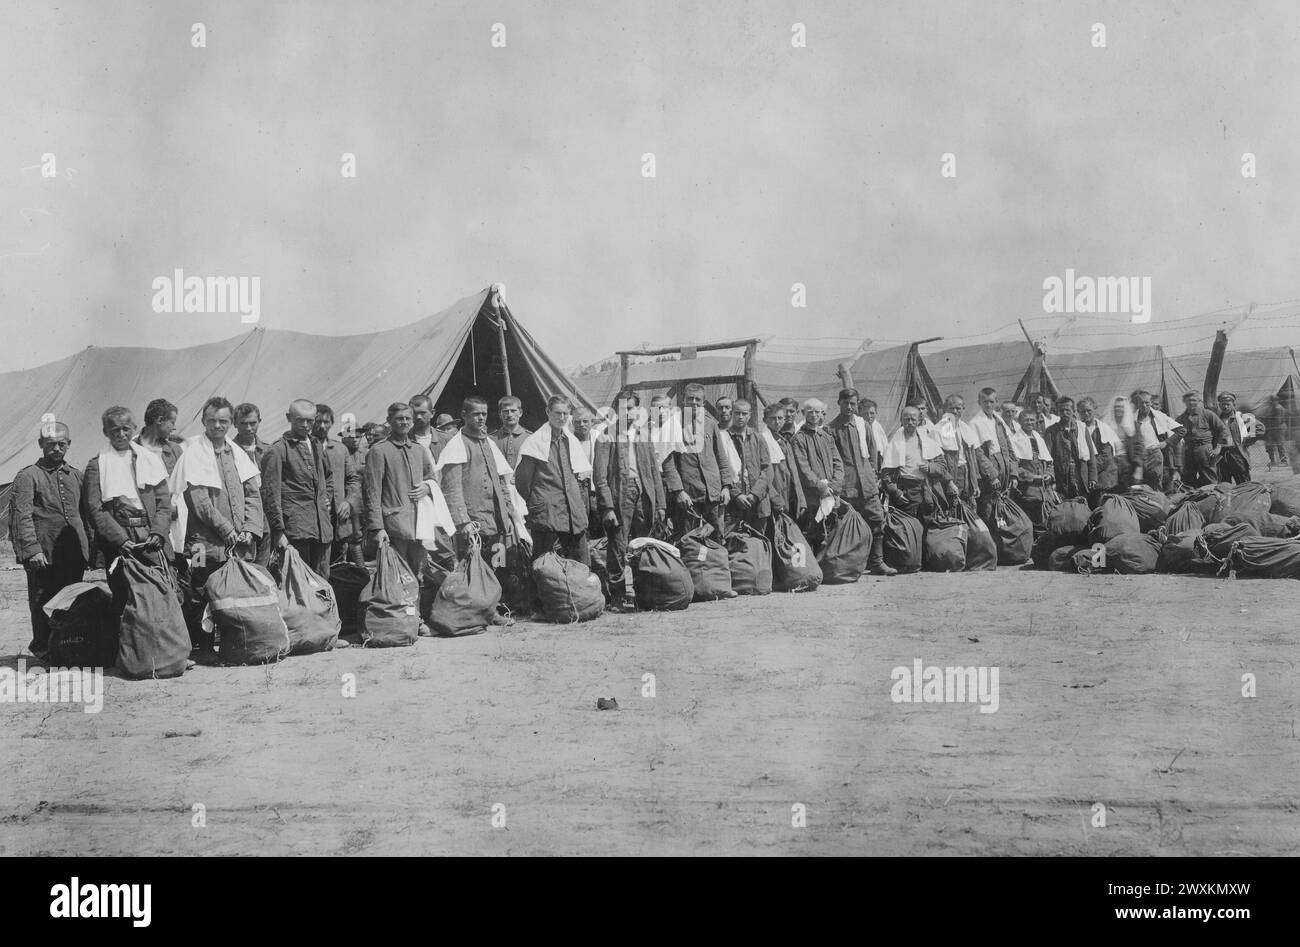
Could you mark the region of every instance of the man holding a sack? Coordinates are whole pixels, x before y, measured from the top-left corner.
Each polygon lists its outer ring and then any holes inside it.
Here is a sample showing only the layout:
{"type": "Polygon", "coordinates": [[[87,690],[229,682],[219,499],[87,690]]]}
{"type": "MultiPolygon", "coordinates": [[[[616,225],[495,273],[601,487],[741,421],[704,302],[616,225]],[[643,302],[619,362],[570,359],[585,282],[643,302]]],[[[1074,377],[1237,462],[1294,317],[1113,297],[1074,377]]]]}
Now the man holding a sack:
{"type": "Polygon", "coordinates": [[[908,405],[901,413],[902,425],[887,443],[882,464],[882,479],[883,487],[893,506],[913,517],[923,519],[933,512],[936,490],[947,496],[953,508],[959,502],[959,489],[945,465],[941,445],[931,433],[920,429],[920,410],[908,405]]]}
{"type": "Polygon", "coordinates": [[[206,600],[205,587],[208,577],[232,555],[247,560],[255,557],[258,539],[266,534],[260,487],[260,472],[251,457],[228,437],[233,421],[233,405],[222,396],[210,397],[200,413],[205,432],[186,440],[184,452],[171,474],[169,485],[177,513],[172,525],[172,545],[190,554],[190,592],[185,609],[186,623],[196,647],[212,647],[212,638],[201,626],[206,600]]]}
{"type": "Polygon", "coordinates": [[[431,481],[435,473],[431,453],[409,437],[413,424],[413,412],[409,404],[397,401],[388,407],[388,424],[391,432],[387,438],[374,444],[366,456],[364,486],[364,519],[368,547],[375,548],[385,542],[389,543],[417,578],[424,577],[427,552],[417,533],[416,511],[419,500],[432,497],[431,481]]]}
{"type": "Polygon", "coordinates": [[[290,428],[268,449],[262,464],[261,500],[272,542],[272,554],[291,546],[298,552],[310,570],[327,579],[334,533],[331,513],[335,498],[323,444],[311,435],[317,414],[315,402],[305,399],[295,399],[285,416],[290,428]]]}
{"type": "MultiPolygon", "coordinates": [[[[122,554],[134,554],[153,564],[160,565],[173,559],[171,537],[172,501],[165,462],[159,456],[132,438],[135,428],[132,412],[125,407],[115,406],[105,410],[102,420],[103,431],[109,443],[87,466],[83,480],[83,504],[85,516],[95,534],[97,546],[102,550],[106,567],[122,554]]],[[[124,600],[119,570],[107,573],[115,605],[119,610],[124,600]]]]}
{"type": "Polygon", "coordinates": [[[534,561],[545,553],[556,551],[562,556],[587,565],[588,557],[586,484],[591,482],[592,466],[581,444],[566,427],[572,408],[568,398],[556,394],[547,400],[548,425],[531,434],[521,445],[515,473],[515,484],[526,505],[529,526],[533,539],[532,557],[534,561]]]}
{"type": "Polygon", "coordinates": [[[622,416],[595,443],[593,479],[599,515],[607,540],[606,560],[612,603],[622,603],[629,592],[625,570],[630,540],[647,536],[657,527],[662,528],[666,519],[667,499],[654,445],[640,420],[640,398],[634,391],[624,391],[616,399],[622,416]]]}
{"type": "Polygon", "coordinates": [[[732,403],[730,427],[727,433],[733,446],[736,487],[727,510],[726,522],[728,534],[741,523],[746,523],[760,533],[764,533],[771,513],[770,491],[772,460],[766,440],[749,423],[752,410],[751,403],[745,399],[737,399],[732,403]]]}
{"type": "MultiPolygon", "coordinates": [[[[514,471],[504,453],[487,431],[488,405],[481,397],[470,396],[462,404],[463,428],[449,439],[439,457],[440,483],[455,534],[455,553],[462,560],[469,554],[472,536],[477,536],[496,573],[510,608],[524,609],[528,606],[522,544],[530,538],[523,525],[523,504],[513,485],[514,471]]],[[[509,620],[503,617],[496,624],[509,624],[509,620]]]]}
{"type": "Polygon", "coordinates": [[[723,434],[714,420],[705,410],[705,388],[693,382],[684,388],[684,404],[679,443],[673,444],[662,463],[666,492],[675,499],[676,507],[673,516],[675,530],[680,533],[690,528],[690,517],[702,519],[714,527],[718,535],[724,534],[723,512],[730,501],[734,479],[723,434]]]}

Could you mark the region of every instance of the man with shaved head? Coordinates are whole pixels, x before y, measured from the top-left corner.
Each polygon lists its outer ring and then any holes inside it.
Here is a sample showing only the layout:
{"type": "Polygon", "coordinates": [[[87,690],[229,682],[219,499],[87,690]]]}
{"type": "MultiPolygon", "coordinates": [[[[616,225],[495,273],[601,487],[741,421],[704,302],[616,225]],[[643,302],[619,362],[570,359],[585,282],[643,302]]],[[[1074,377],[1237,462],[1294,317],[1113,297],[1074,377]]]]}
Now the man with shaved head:
{"type": "Polygon", "coordinates": [[[663,463],[666,491],[675,504],[672,515],[675,528],[681,533],[693,527],[700,519],[712,525],[718,537],[725,535],[723,512],[729,503],[735,478],[723,440],[725,435],[705,409],[705,391],[702,385],[691,383],[685,387],[680,447],[666,457],[663,463]]]}
{"type": "Polygon", "coordinates": [[[790,439],[795,463],[810,513],[815,512],[818,502],[828,497],[838,496],[843,488],[843,463],[833,437],[825,428],[826,406],[820,399],[810,398],[802,406],[804,423],[790,439]]]}
{"type": "Polygon", "coordinates": [[[306,399],[292,401],[286,416],[290,429],[268,449],[262,465],[262,504],[271,541],[272,553],[291,546],[301,555],[309,568],[323,576],[328,576],[334,529],[332,514],[335,502],[335,492],[322,443],[311,436],[317,415],[317,403],[306,399]]]}
{"type": "Polygon", "coordinates": [[[82,580],[89,557],[89,545],[80,510],[82,474],[66,462],[65,456],[71,442],[69,428],[60,422],[50,421],[40,427],[38,441],[42,454],[41,458],[15,475],[9,505],[10,533],[16,559],[24,566],[33,634],[28,648],[35,657],[44,660],[49,650],[49,622],[42,608],[55,594],[67,586],[82,580]]]}

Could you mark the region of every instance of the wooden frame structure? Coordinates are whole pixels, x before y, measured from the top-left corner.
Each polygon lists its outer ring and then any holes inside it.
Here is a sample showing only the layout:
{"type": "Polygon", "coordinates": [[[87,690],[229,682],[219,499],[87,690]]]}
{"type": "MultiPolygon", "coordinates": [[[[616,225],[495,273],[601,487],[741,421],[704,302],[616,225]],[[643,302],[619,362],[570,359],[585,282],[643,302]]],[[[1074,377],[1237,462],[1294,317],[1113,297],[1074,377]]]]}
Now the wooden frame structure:
{"type": "MultiPolygon", "coordinates": [[[[688,379],[690,383],[709,385],[736,383],[739,397],[752,401],[757,400],[758,394],[754,371],[757,349],[760,340],[755,337],[694,345],[674,345],[634,350],[623,350],[616,352],[620,361],[619,391],[666,387],[662,380],[639,382],[629,382],[629,371],[632,357],[674,354],[682,356],[681,361],[690,361],[700,352],[740,348],[744,349],[742,374],[701,377],[688,379]]],[[[682,384],[686,380],[678,380],[672,387],[682,384]]]]}

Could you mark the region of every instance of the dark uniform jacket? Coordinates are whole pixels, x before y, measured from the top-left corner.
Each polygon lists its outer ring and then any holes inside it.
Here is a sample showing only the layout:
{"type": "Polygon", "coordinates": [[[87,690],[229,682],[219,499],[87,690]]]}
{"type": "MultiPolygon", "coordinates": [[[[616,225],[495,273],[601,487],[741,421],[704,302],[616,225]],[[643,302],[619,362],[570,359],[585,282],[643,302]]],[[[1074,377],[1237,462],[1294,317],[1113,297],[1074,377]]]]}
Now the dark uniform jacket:
{"type": "Polygon", "coordinates": [[[636,476],[641,488],[640,501],[651,517],[667,511],[667,498],[660,467],[657,462],[654,446],[649,440],[641,439],[633,442],[602,437],[596,440],[593,463],[593,482],[600,516],[611,510],[615,512],[620,523],[631,521],[635,512],[625,488],[631,475],[629,458],[635,451],[636,476]]]}
{"type": "Polygon", "coordinates": [[[870,423],[864,423],[868,450],[867,456],[863,456],[857,428],[852,419],[839,414],[827,426],[836,446],[843,464],[843,489],[841,494],[845,500],[863,499],[877,496],[879,492],[878,480],[875,469],[876,457],[883,449],[883,445],[876,445],[870,423]]]}
{"type": "Polygon", "coordinates": [[[834,438],[826,429],[815,430],[804,424],[790,439],[792,453],[807,503],[816,504],[822,496],[818,481],[824,479],[828,481],[830,491],[838,495],[844,487],[843,463],[834,438]]]}
{"type": "Polygon", "coordinates": [[[489,436],[477,439],[462,431],[468,462],[443,465],[440,474],[440,484],[454,524],[458,528],[472,521],[487,535],[512,534],[511,519],[514,511],[505,479],[498,474],[489,436]]]}
{"type": "Polygon", "coordinates": [[[582,487],[574,473],[566,432],[551,429],[549,462],[544,463],[531,456],[520,456],[515,475],[516,488],[526,503],[529,527],[557,533],[575,534],[584,532],[588,526],[587,501],[582,487]]]}
{"type": "Polygon", "coordinates": [[[513,469],[518,466],[520,456],[519,452],[523,443],[533,432],[521,427],[516,433],[508,433],[502,429],[498,429],[489,433],[489,437],[493,439],[513,469]]]}
{"type": "Polygon", "coordinates": [[[330,483],[331,496],[330,515],[334,525],[333,541],[340,541],[353,538],[353,514],[360,510],[362,502],[361,481],[360,471],[352,455],[341,442],[327,440],[323,443],[326,473],[330,483]],[[345,500],[351,507],[352,513],[342,517],[338,511],[345,500]]]}
{"type": "Polygon", "coordinates": [[[796,518],[808,506],[793,454],[793,448],[790,438],[784,435],[775,435],[784,456],[780,462],[772,464],[769,492],[770,505],[773,512],[784,512],[796,518]]]}
{"type": "Polygon", "coordinates": [[[735,495],[752,494],[757,501],[747,514],[760,519],[771,516],[771,501],[769,496],[771,480],[771,463],[769,451],[761,434],[751,427],[746,427],[742,434],[727,432],[741,462],[742,470],[736,473],[735,495]]]}
{"type": "Polygon", "coordinates": [[[392,540],[415,541],[415,504],[408,494],[417,485],[434,477],[434,470],[428,451],[409,439],[400,444],[390,437],[373,445],[366,457],[363,484],[365,529],[369,533],[384,529],[392,540]]]}
{"type": "Polygon", "coordinates": [[[1081,457],[1078,447],[1078,429],[1082,424],[1076,419],[1069,422],[1062,419],[1046,429],[1044,437],[1051,453],[1058,492],[1065,498],[1075,497],[1087,493],[1090,483],[1096,482],[1098,473],[1097,461],[1092,451],[1087,457],[1081,457]]]}
{"type": "Polygon", "coordinates": [[[268,529],[273,533],[283,532],[290,539],[330,543],[334,538],[332,507],[334,499],[333,486],[326,470],[325,452],[319,442],[309,436],[297,441],[287,433],[269,447],[262,465],[262,503],[268,529]]]}
{"type": "Polygon", "coordinates": [[[692,431],[683,419],[685,447],[670,454],[663,463],[663,471],[667,493],[671,496],[683,491],[694,501],[717,502],[721,500],[721,490],[734,484],[735,476],[730,466],[725,448],[721,441],[723,435],[713,418],[705,414],[697,418],[692,431]]]}
{"type": "Polygon", "coordinates": [[[89,560],[89,544],[81,513],[82,473],[64,462],[52,467],[43,458],[37,463],[22,469],[15,475],[10,502],[10,535],[18,561],[22,562],[41,552],[54,565],[57,556],[71,568],[75,568],[75,560],[79,557],[82,564],[89,560]]]}

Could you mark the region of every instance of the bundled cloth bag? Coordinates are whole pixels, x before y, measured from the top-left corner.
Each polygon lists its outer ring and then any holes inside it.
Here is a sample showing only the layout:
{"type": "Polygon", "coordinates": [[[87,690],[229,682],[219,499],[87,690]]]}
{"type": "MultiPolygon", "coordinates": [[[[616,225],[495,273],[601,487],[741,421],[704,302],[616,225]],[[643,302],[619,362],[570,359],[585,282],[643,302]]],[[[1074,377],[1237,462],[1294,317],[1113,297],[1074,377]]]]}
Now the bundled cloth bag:
{"type": "Polygon", "coordinates": [[[291,655],[311,654],[330,650],[336,645],[341,628],[341,619],[333,587],[322,577],[309,568],[301,556],[291,545],[284,550],[279,586],[280,610],[289,634],[291,655]]]}
{"type": "Polygon", "coordinates": [[[610,579],[607,560],[608,542],[608,537],[601,537],[589,542],[588,549],[588,567],[593,574],[597,576],[603,593],[608,601],[610,593],[610,579]]]}
{"type": "Polygon", "coordinates": [[[772,593],[773,586],[772,545],[766,538],[744,524],[729,535],[726,542],[728,553],[732,589],[739,595],[766,595],[772,593]]]}
{"type": "Polygon", "coordinates": [[[1247,482],[1233,486],[1229,486],[1221,505],[1221,513],[1217,518],[1221,520],[1233,515],[1247,515],[1269,513],[1272,505],[1272,492],[1269,484],[1257,482],[1247,482]]]}
{"type": "Polygon", "coordinates": [[[1275,514],[1287,517],[1294,516],[1300,516],[1300,477],[1285,482],[1273,484],[1270,511],[1275,514]]]}
{"type": "Polygon", "coordinates": [[[937,520],[926,529],[924,537],[923,570],[931,572],[961,572],[965,570],[968,527],[963,523],[953,523],[937,520]]]}
{"type": "Polygon", "coordinates": [[[1137,515],[1140,529],[1145,532],[1156,529],[1165,524],[1171,506],[1169,498],[1159,491],[1143,484],[1134,484],[1122,496],[1129,501],[1137,515]]]}
{"type": "Polygon", "coordinates": [[[1200,534],[1200,529],[1168,536],[1162,545],[1157,564],[1157,572],[1175,574],[1211,574],[1217,571],[1218,563],[1200,558],[1196,549],[1196,541],[1200,534]]]}
{"type": "Polygon", "coordinates": [[[1233,577],[1285,578],[1300,579],[1300,539],[1287,538],[1248,537],[1234,543],[1227,558],[1227,567],[1233,577]]]}
{"type": "Polygon", "coordinates": [[[125,588],[125,607],[120,621],[116,665],[124,675],[134,678],[158,678],[180,676],[186,668],[192,646],[177,593],[175,567],[163,556],[159,556],[160,564],[154,564],[127,552],[110,564],[110,571],[121,577],[125,588]]]}
{"type": "Polygon", "coordinates": [[[341,622],[341,635],[356,634],[360,629],[360,595],[371,580],[371,573],[365,568],[350,562],[339,562],[331,565],[329,582],[335,594],[335,599],[341,622]]]}
{"type": "Polygon", "coordinates": [[[1136,510],[1127,498],[1118,495],[1110,494],[1103,497],[1100,506],[1091,514],[1087,536],[1088,542],[1105,544],[1118,536],[1141,531],[1140,523],[1136,510]]]}
{"type": "Polygon", "coordinates": [[[1205,526],[1205,519],[1199,507],[1194,503],[1184,502],[1171,509],[1165,524],[1168,534],[1177,535],[1200,530],[1205,526]]]}
{"type": "Polygon", "coordinates": [[[1157,570],[1157,566],[1163,542],[1161,531],[1157,529],[1149,532],[1129,533],[1116,537],[1106,544],[1105,549],[1107,569],[1121,575],[1139,575],[1154,574],[1157,570]]]}
{"type": "Polygon", "coordinates": [[[1044,568],[1050,571],[1065,572],[1077,572],[1075,560],[1076,555],[1086,552],[1090,553],[1090,547],[1076,544],[1060,547],[1051,551],[1044,560],[1044,568]]]}
{"type": "Polygon", "coordinates": [[[858,581],[866,569],[872,543],[872,535],[869,527],[863,518],[846,503],[841,502],[826,532],[825,542],[818,557],[824,584],[850,584],[858,581]]]}
{"type": "Polygon", "coordinates": [[[901,574],[918,572],[921,568],[923,556],[923,526],[920,520],[890,506],[886,511],[884,529],[883,557],[886,563],[901,574]]]}
{"type": "Polygon", "coordinates": [[[702,522],[699,526],[684,533],[677,544],[682,554],[682,560],[691,575],[694,589],[692,601],[701,602],[732,597],[731,578],[728,553],[722,542],[715,538],[715,530],[710,524],[702,522]]]}
{"type": "Polygon", "coordinates": [[[1199,558],[1221,564],[1226,558],[1234,542],[1250,537],[1259,537],[1258,531],[1248,523],[1229,524],[1216,522],[1208,525],[1196,539],[1195,548],[1199,558]]]}
{"type": "Polygon", "coordinates": [[[1044,513],[1044,525],[1045,545],[1050,551],[1066,545],[1079,545],[1083,543],[1089,530],[1089,519],[1092,512],[1083,498],[1074,498],[1067,500],[1063,500],[1053,508],[1049,514],[1044,513]]]}
{"type": "Polygon", "coordinates": [[[1113,571],[1105,555],[1105,547],[1101,544],[1095,544],[1091,546],[1083,546],[1075,551],[1064,571],[1071,571],[1083,575],[1102,574],[1113,571]]]}
{"type": "Polygon", "coordinates": [[[1176,502],[1177,505],[1191,503],[1197,506],[1206,525],[1218,522],[1224,514],[1227,498],[1232,489],[1232,485],[1228,483],[1221,483],[1197,488],[1186,494],[1176,502]]]}
{"type": "Polygon", "coordinates": [[[291,646],[288,628],[281,614],[279,590],[269,572],[261,566],[233,556],[208,577],[205,587],[208,603],[203,622],[204,629],[216,634],[218,654],[224,665],[264,664],[277,661],[288,655],[291,646]]]}
{"type": "Polygon", "coordinates": [[[968,527],[965,551],[965,571],[991,571],[996,569],[998,557],[996,541],[987,525],[967,503],[959,501],[957,513],[959,518],[968,527]]]}
{"type": "MultiPolygon", "coordinates": [[[[444,580],[433,602],[430,613],[430,627],[438,635],[444,637],[457,637],[477,634],[485,630],[497,615],[497,609],[502,597],[501,585],[488,563],[483,560],[481,539],[476,533],[469,537],[467,553],[444,580]]],[[[418,614],[415,627],[412,631],[411,644],[418,633],[418,614]]],[[[371,613],[368,612],[366,622],[369,629],[371,613]]],[[[401,559],[394,554],[394,559],[401,565],[401,559]]]]}
{"type": "Polygon", "coordinates": [[[1040,507],[1040,521],[1037,525],[1046,528],[1048,522],[1052,513],[1060,506],[1063,501],[1053,484],[1049,482],[1042,486],[1042,499],[1040,507]]]}
{"type": "Polygon", "coordinates": [[[1300,534],[1300,516],[1288,517],[1254,509],[1247,511],[1227,514],[1221,522],[1227,525],[1247,523],[1255,528],[1263,538],[1289,538],[1300,534]]]}
{"type": "Polygon", "coordinates": [[[773,513],[774,542],[773,547],[773,590],[784,592],[799,592],[812,591],[819,587],[823,578],[821,569],[815,558],[810,545],[797,525],[785,512],[773,513]]]}
{"type": "Polygon", "coordinates": [[[544,616],[548,621],[558,624],[592,621],[604,612],[605,599],[600,580],[585,564],[562,557],[552,552],[544,554],[533,563],[532,571],[544,616]]]}
{"type": "Polygon", "coordinates": [[[679,548],[661,540],[647,537],[629,542],[629,555],[635,600],[638,610],[669,611],[687,609],[694,595],[695,587],[691,573],[683,562],[679,548]]]}
{"type": "Polygon", "coordinates": [[[360,629],[364,647],[397,647],[414,645],[419,635],[419,596],[418,581],[406,563],[388,543],[381,542],[376,551],[376,571],[360,594],[359,599],[360,629]]]}
{"type": "Polygon", "coordinates": [[[118,624],[112,608],[111,594],[104,582],[77,582],[57,592],[43,607],[49,621],[48,663],[52,667],[104,668],[114,666],[118,647],[118,624]]]}
{"type": "Polygon", "coordinates": [[[994,539],[997,547],[997,564],[1007,566],[1022,565],[1030,559],[1034,541],[1032,520],[1020,506],[1003,494],[998,497],[994,507],[995,523],[994,539]]]}

